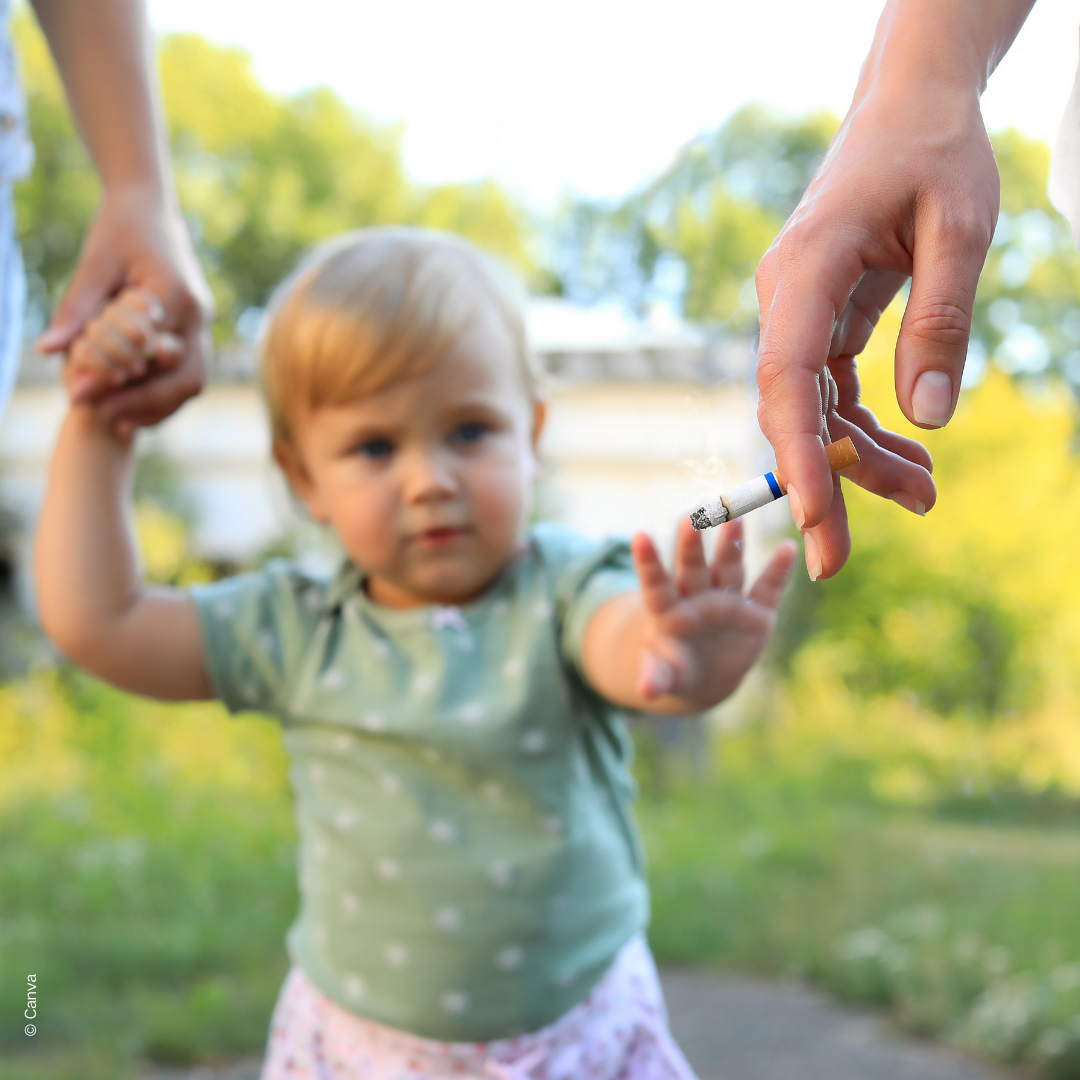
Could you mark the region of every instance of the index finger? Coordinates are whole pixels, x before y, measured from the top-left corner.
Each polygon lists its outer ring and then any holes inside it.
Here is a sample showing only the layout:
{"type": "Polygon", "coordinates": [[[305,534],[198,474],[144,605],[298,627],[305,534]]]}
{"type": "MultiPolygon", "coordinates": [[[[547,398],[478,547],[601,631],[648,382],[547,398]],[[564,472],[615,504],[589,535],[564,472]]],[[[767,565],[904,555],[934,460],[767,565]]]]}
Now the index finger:
{"type": "Polygon", "coordinates": [[[815,526],[825,518],[831,503],[833,484],[824,446],[829,434],[825,421],[827,388],[825,372],[836,319],[863,275],[864,265],[853,245],[822,247],[822,239],[810,238],[794,228],[780,235],[775,252],[775,282],[769,308],[763,308],[758,373],[760,395],[759,416],[762,429],[775,449],[778,466],[787,480],[792,514],[799,529],[815,526]]]}

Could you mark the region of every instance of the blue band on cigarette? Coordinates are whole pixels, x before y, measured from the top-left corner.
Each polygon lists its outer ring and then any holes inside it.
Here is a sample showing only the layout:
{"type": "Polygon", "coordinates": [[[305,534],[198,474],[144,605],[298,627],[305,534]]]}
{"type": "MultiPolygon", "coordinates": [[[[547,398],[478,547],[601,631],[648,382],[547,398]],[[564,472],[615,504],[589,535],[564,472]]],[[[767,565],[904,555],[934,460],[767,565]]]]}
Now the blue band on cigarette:
{"type": "Polygon", "coordinates": [[[765,479],[768,484],[775,500],[782,497],[783,493],[776,479],[774,472],[771,471],[765,474],[765,479]]]}

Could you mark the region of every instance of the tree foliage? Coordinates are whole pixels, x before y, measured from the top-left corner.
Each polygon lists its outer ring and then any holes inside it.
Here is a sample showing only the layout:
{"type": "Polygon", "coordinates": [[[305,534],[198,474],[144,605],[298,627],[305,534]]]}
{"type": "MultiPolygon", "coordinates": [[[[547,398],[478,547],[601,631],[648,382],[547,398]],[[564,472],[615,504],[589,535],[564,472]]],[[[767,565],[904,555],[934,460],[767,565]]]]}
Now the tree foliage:
{"type": "Polygon", "coordinates": [[[613,205],[582,200],[566,207],[558,226],[553,269],[561,291],[582,301],[616,298],[641,311],[655,301],[666,302],[689,317],[712,324],[732,321],[739,329],[749,329],[757,312],[749,287],[758,261],[814,174],[836,129],[837,120],[825,112],[787,121],[756,104],[742,108],[715,131],[691,141],[667,171],[636,194],[613,205]]]}
{"type": "MultiPolygon", "coordinates": [[[[330,89],[316,88],[282,99],[259,85],[244,51],[213,45],[192,34],[164,37],[159,46],[159,68],[180,201],[196,233],[199,253],[218,303],[218,339],[229,338],[242,312],[262,306],[271,290],[308,246],[328,236],[364,226],[392,223],[416,224],[456,231],[533,274],[531,223],[523,210],[491,181],[424,188],[411,183],[402,163],[399,126],[377,124],[352,110],[330,89]]],[[[46,45],[26,9],[20,9],[14,21],[38,160],[32,177],[17,189],[20,229],[38,322],[57,299],[77,259],[81,239],[99,198],[99,185],[75,133],[46,45]]]]}
{"type": "MultiPolygon", "coordinates": [[[[920,433],[934,457],[940,503],[923,519],[845,483],[853,540],[852,558],[837,578],[812,584],[798,574],[777,643],[777,657],[789,674],[814,662],[825,666],[874,713],[876,702],[897,698],[910,701],[927,715],[986,724],[1051,708],[1071,717],[1080,703],[1080,683],[1075,658],[1080,648],[1080,579],[1075,566],[1075,537],[1080,529],[1080,461],[1069,450],[1077,417],[1075,404],[1061,383],[1024,384],[992,368],[979,386],[963,393],[955,419],[942,431],[920,433]]],[[[886,314],[861,364],[865,399],[888,428],[912,431],[895,403],[891,358],[899,325],[899,304],[886,314]]]]}
{"type": "MultiPolygon", "coordinates": [[[[753,104],[740,110],[718,129],[691,142],[664,174],[630,197],[612,205],[581,199],[565,207],[556,229],[553,268],[558,290],[580,301],[615,300],[640,311],[657,301],[664,301],[689,318],[752,332],[756,321],[753,275],[756,265],[818,168],[836,127],[836,119],[823,113],[790,120],[753,104]]],[[[1046,192],[1050,155],[1046,145],[1011,129],[992,137],[1001,176],[1001,215],[976,298],[968,383],[978,382],[989,360],[1008,374],[1027,378],[1061,373],[1075,387],[1080,386],[1080,260],[1065,222],[1051,207],[1046,192]]]]}
{"type": "Polygon", "coordinates": [[[1080,387],[1080,258],[1067,225],[1051,206],[1047,194],[1050,148],[1011,129],[992,137],[1001,176],[1001,213],[977,294],[974,316],[969,381],[976,381],[988,358],[1006,374],[1039,378],[1054,373],[1064,376],[1075,389],[1080,387]]]}

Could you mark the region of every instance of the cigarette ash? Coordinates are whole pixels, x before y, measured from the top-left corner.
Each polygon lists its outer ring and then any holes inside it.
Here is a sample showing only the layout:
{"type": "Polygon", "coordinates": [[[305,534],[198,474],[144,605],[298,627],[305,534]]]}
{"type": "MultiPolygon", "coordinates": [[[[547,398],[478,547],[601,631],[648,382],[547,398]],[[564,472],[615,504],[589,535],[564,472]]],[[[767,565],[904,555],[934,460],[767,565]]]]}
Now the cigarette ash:
{"type": "Polygon", "coordinates": [[[726,516],[721,516],[719,520],[715,520],[715,510],[712,516],[704,505],[690,514],[690,520],[695,530],[702,531],[720,524],[725,520],[726,516]]]}

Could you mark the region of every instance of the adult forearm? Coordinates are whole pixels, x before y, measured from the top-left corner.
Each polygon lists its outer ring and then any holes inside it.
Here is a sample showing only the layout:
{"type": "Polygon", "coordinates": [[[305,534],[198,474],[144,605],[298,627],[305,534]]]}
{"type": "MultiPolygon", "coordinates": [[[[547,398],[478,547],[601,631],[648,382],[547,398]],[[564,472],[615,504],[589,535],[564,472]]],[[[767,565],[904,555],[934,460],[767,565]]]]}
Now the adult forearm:
{"type": "Polygon", "coordinates": [[[38,610],[43,628],[65,654],[82,665],[96,671],[95,654],[108,641],[140,595],[140,575],[127,502],[132,462],[131,442],[118,440],[88,407],[77,407],[70,412],[62,427],[51,467],[47,492],[38,527],[35,557],[38,610]]]}
{"type": "Polygon", "coordinates": [[[107,189],[140,187],[159,199],[171,196],[167,149],[158,97],[151,36],[142,0],[31,0],[57,64],[80,131],[107,189]]]}
{"type": "Polygon", "coordinates": [[[950,84],[982,94],[988,78],[1009,48],[1036,0],[889,0],[880,17],[874,40],[861,74],[856,99],[874,86],[891,83],[911,89],[913,79],[928,79],[939,85],[950,84]]]}

